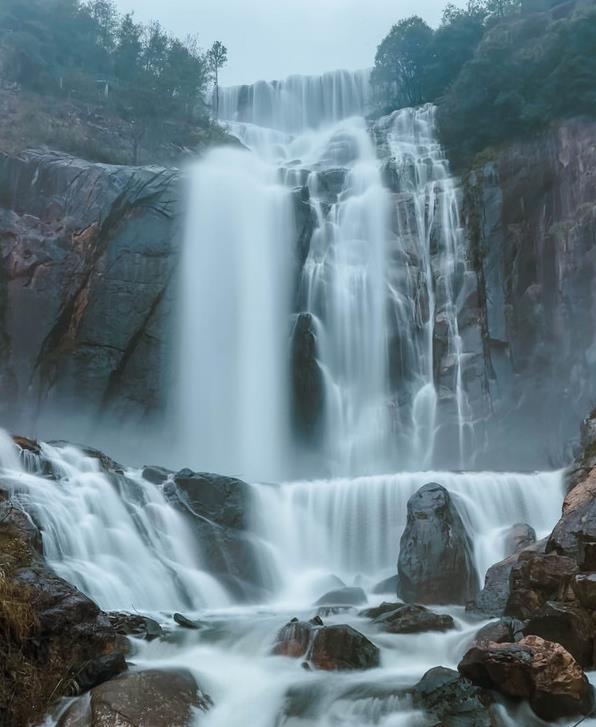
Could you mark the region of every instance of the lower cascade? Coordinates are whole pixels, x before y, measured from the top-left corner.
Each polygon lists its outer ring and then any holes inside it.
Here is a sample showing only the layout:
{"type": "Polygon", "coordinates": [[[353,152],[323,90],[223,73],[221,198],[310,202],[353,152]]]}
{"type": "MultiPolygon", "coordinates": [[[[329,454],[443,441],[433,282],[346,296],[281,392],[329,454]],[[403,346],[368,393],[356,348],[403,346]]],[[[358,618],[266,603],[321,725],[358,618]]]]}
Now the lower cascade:
{"type": "MultiPolygon", "coordinates": [[[[469,539],[474,570],[480,582],[489,566],[506,556],[507,536],[513,523],[526,522],[539,539],[549,533],[559,514],[563,494],[561,472],[527,474],[426,472],[344,479],[245,485],[246,537],[251,545],[259,587],[234,596],[223,571],[216,577],[209,568],[209,543],[201,539],[173,499],[174,488],[186,492],[195,515],[206,520],[199,510],[201,487],[194,493],[188,482],[205,476],[186,470],[175,474],[157,468],[123,469],[98,453],[63,444],[40,445],[39,451],[20,450],[3,434],[0,449],[0,473],[3,486],[41,529],[44,557],[53,570],[95,600],[102,609],[141,612],[158,621],[170,638],[132,642],[136,670],[188,670],[215,704],[206,714],[197,715],[198,724],[214,727],[289,725],[428,725],[428,719],[408,690],[435,665],[454,668],[485,620],[457,606],[440,607],[454,627],[444,630],[396,635],[383,632],[362,615],[364,607],[374,607],[384,600],[395,601],[395,567],[409,500],[426,482],[434,482],[448,490],[469,539]],[[293,616],[307,620],[319,613],[326,625],[349,624],[379,649],[378,667],[346,676],[344,681],[326,670],[309,673],[297,661],[273,654],[276,635],[293,616]],[[171,617],[180,611],[195,630],[185,631],[171,617]]],[[[70,725],[69,714],[80,702],[67,699],[46,724],[70,725]]],[[[517,724],[505,706],[495,706],[496,724],[517,724]]]]}

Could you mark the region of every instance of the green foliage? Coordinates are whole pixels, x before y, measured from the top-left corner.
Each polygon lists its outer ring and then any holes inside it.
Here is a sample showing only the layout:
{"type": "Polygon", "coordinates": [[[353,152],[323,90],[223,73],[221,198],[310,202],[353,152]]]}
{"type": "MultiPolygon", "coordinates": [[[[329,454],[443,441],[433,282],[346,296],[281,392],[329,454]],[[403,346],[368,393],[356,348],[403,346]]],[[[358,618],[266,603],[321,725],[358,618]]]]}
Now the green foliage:
{"type": "Polygon", "coordinates": [[[522,15],[496,25],[486,33],[473,58],[465,65],[439,107],[439,121],[443,141],[462,159],[469,158],[483,149],[539,130],[554,120],[576,115],[596,116],[596,9],[593,4],[567,3],[545,12],[522,15]]]}
{"type": "Polygon", "coordinates": [[[378,47],[371,81],[376,90],[385,96],[386,102],[398,104],[415,105],[426,101],[426,84],[427,62],[430,46],[433,40],[433,31],[420,17],[413,16],[397,23],[378,47]]]}
{"type": "Polygon", "coordinates": [[[136,22],[132,14],[119,15],[112,0],[2,0],[0,7],[0,58],[2,75],[33,91],[105,103],[117,109],[142,129],[167,117],[202,118],[206,115],[205,95],[211,76],[211,58],[201,51],[195,38],[182,40],[168,36],[158,23],[151,23],[148,27],[136,22]]]}
{"type": "Polygon", "coordinates": [[[215,41],[207,54],[207,59],[210,69],[214,76],[215,96],[215,104],[216,118],[219,114],[219,71],[227,62],[227,48],[219,41],[215,41]]]}

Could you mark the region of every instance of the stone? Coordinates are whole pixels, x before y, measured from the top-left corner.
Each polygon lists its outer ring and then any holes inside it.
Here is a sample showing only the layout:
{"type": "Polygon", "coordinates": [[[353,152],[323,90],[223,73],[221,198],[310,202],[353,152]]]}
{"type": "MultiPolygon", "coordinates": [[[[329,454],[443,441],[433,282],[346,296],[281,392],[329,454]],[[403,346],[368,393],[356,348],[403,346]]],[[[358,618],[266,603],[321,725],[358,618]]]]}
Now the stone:
{"type": "Polygon", "coordinates": [[[507,617],[503,617],[498,620],[490,622],[481,628],[476,634],[474,638],[475,643],[489,642],[502,643],[510,643],[520,641],[523,637],[524,622],[507,617]]]}
{"type": "Polygon", "coordinates": [[[367,603],[367,596],[363,589],[359,587],[345,587],[340,589],[334,590],[327,593],[317,600],[314,605],[317,606],[359,606],[367,603]]]}
{"type": "Polygon", "coordinates": [[[335,671],[362,670],[378,666],[380,662],[380,650],[362,634],[349,625],[337,625],[325,626],[320,618],[316,617],[309,622],[304,622],[294,619],[284,626],[278,634],[272,651],[274,655],[303,659],[309,667],[321,670],[335,671]]]}
{"type": "Polygon", "coordinates": [[[517,523],[510,528],[505,537],[505,556],[509,557],[534,544],[537,540],[535,530],[530,525],[523,523],[517,523]]]}
{"type": "Polygon", "coordinates": [[[79,692],[84,692],[117,676],[127,670],[126,660],[123,654],[119,652],[114,652],[90,660],[83,665],[73,676],[78,686],[79,692]]]}
{"type": "Polygon", "coordinates": [[[572,583],[572,589],[581,607],[589,611],[596,611],[596,572],[589,573],[580,573],[575,576],[572,583]]]}
{"type": "Polygon", "coordinates": [[[472,556],[472,546],[460,516],[447,490],[438,483],[429,483],[421,488],[409,499],[407,509],[407,523],[401,539],[398,563],[398,572],[400,587],[399,595],[406,602],[428,604],[464,604],[474,598],[478,589],[477,579],[472,556]]]}
{"type": "Polygon", "coordinates": [[[128,673],[92,689],[88,698],[79,699],[73,703],[59,721],[58,727],[136,727],[142,725],[149,727],[188,727],[192,719],[200,722],[200,714],[206,712],[212,705],[211,698],[200,690],[190,672],[183,670],[159,670],[155,669],[128,673]]]}
{"type": "Polygon", "coordinates": [[[568,605],[549,601],[537,611],[528,618],[523,629],[524,635],[537,635],[548,641],[559,643],[584,667],[592,666],[594,644],[592,623],[590,615],[582,610],[568,605]]]}
{"type": "Polygon", "coordinates": [[[575,561],[570,558],[552,553],[542,553],[526,550],[520,553],[511,569],[509,583],[510,590],[505,611],[506,615],[522,619],[530,617],[549,601],[562,601],[567,600],[577,568],[575,561]]]}
{"type": "Polygon", "coordinates": [[[107,614],[110,622],[118,634],[125,636],[130,636],[148,641],[150,641],[163,636],[163,631],[160,625],[152,619],[142,615],[120,612],[111,612],[107,614]]]}
{"type": "Polygon", "coordinates": [[[187,617],[180,613],[173,613],[173,619],[177,624],[183,628],[191,630],[199,630],[201,626],[187,617]]]}
{"type": "Polygon", "coordinates": [[[379,606],[372,607],[360,611],[358,615],[367,618],[374,619],[384,614],[392,612],[404,605],[402,602],[395,602],[397,603],[383,601],[379,606]]]}
{"type": "Polygon", "coordinates": [[[453,618],[446,614],[438,614],[423,606],[406,604],[400,604],[393,610],[379,614],[373,619],[373,623],[389,633],[398,634],[419,633],[433,631],[446,631],[456,627],[453,618]]]}
{"type": "Polygon", "coordinates": [[[381,581],[373,586],[371,593],[375,595],[382,594],[389,594],[387,593],[397,594],[399,591],[399,579],[396,573],[396,575],[390,577],[381,581]]]}
{"type": "Polygon", "coordinates": [[[527,699],[535,713],[541,718],[550,721],[566,717],[589,714],[593,706],[592,689],[581,666],[561,645],[547,641],[537,636],[527,636],[516,644],[505,643],[501,644],[490,642],[475,645],[466,653],[458,666],[459,673],[477,686],[497,691],[506,696],[516,699],[527,699]]]}
{"type": "Polygon", "coordinates": [[[485,689],[473,685],[469,680],[464,678],[456,671],[443,667],[435,667],[424,674],[421,680],[412,689],[412,705],[415,709],[423,710],[431,715],[441,727],[493,727],[494,723],[491,714],[490,707],[494,700],[491,694],[485,689]]]}
{"type": "MultiPolygon", "coordinates": [[[[518,560],[519,554],[514,554],[491,566],[486,573],[484,586],[473,602],[467,605],[468,610],[490,617],[498,617],[504,614],[510,594],[510,577],[512,568],[518,560]]],[[[526,550],[543,552],[546,545],[546,539],[531,546],[526,550]]]]}

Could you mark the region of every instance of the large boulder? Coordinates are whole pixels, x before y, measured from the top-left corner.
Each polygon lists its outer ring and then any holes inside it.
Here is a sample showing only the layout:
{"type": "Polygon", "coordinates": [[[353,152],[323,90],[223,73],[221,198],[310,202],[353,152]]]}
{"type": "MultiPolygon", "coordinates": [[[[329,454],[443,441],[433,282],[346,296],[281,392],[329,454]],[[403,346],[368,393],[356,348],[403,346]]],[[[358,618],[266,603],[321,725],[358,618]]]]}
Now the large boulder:
{"type": "Polygon", "coordinates": [[[235,598],[250,599],[262,597],[263,589],[267,587],[266,574],[260,570],[258,547],[246,530],[246,514],[249,509],[249,484],[235,478],[183,469],[165,481],[162,491],[169,502],[184,515],[197,538],[200,556],[205,568],[222,582],[235,598]]]}
{"type": "Polygon", "coordinates": [[[590,713],[593,706],[592,689],[579,663],[559,644],[547,641],[537,636],[527,636],[516,644],[487,642],[475,645],[464,656],[458,667],[459,672],[477,686],[495,690],[508,697],[518,699],[527,699],[535,713],[544,720],[552,720],[590,713]]]}
{"type": "Polygon", "coordinates": [[[278,634],[272,651],[273,655],[288,656],[294,658],[302,658],[309,667],[329,671],[361,670],[377,667],[380,662],[379,649],[362,634],[348,625],[339,625],[325,626],[320,618],[316,617],[307,623],[294,619],[283,627],[278,634]]]}
{"type": "Polygon", "coordinates": [[[523,629],[524,635],[537,635],[548,641],[559,643],[584,667],[590,667],[593,662],[593,649],[594,645],[592,620],[589,614],[581,609],[571,606],[554,602],[548,602],[529,617],[523,629]]]}
{"type": "Polygon", "coordinates": [[[422,678],[413,688],[411,694],[413,708],[429,713],[434,719],[434,724],[444,727],[492,727],[494,723],[491,714],[490,707],[494,700],[490,693],[485,689],[474,685],[456,671],[443,667],[435,667],[424,674],[422,678]]]}
{"type": "Polygon", "coordinates": [[[564,601],[573,596],[571,588],[577,569],[575,561],[570,558],[552,553],[541,553],[530,550],[525,550],[520,553],[511,569],[509,580],[509,594],[505,611],[507,615],[522,619],[530,617],[549,601],[564,601]]]}
{"type": "Polygon", "coordinates": [[[182,670],[171,671],[159,670],[149,670],[137,672],[132,672],[107,682],[93,689],[87,698],[77,700],[67,709],[58,722],[59,727],[140,727],[144,725],[148,727],[187,727],[191,724],[197,724],[198,715],[207,711],[213,705],[210,697],[201,691],[190,672],[182,670]]]}
{"type": "Polygon", "coordinates": [[[505,617],[490,622],[478,630],[474,638],[474,643],[485,643],[489,642],[502,643],[511,643],[520,641],[523,637],[524,622],[507,617],[505,617]]]}
{"type": "Polygon", "coordinates": [[[472,545],[461,518],[447,490],[438,483],[429,483],[420,488],[407,502],[407,524],[401,538],[398,565],[400,596],[407,602],[433,604],[463,604],[475,597],[478,584],[472,556],[472,545]]]}

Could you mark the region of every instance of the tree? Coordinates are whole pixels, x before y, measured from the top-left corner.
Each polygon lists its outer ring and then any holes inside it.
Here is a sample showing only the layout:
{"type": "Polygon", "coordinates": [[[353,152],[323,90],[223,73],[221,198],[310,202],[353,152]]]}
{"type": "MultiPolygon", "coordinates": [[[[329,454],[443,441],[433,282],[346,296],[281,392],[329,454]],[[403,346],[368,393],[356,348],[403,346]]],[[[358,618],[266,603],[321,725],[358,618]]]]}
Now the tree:
{"type": "Polygon", "coordinates": [[[143,48],[142,44],[143,28],[141,25],[134,22],[132,13],[128,13],[122,18],[117,35],[117,44],[114,53],[114,69],[117,77],[126,81],[131,81],[137,78],[143,48]]]}
{"type": "Polygon", "coordinates": [[[433,38],[433,30],[419,17],[413,16],[397,23],[378,47],[371,80],[373,85],[385,92],[387,96],[394,99],[398,104],[417,105],[427,100],[426,83],[430,49],[433,38]]]}
{"type": "Polygon", "coordinates": [[[219,41],[215,41],[207,54],[208,63],[210,69],[214,75],[215,105],[215,111],[216,119],[219,115],[219,71],[227,62],[227,48],[219,41]]]}

